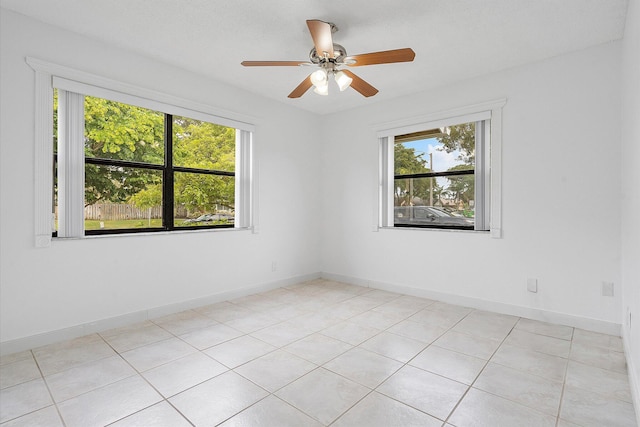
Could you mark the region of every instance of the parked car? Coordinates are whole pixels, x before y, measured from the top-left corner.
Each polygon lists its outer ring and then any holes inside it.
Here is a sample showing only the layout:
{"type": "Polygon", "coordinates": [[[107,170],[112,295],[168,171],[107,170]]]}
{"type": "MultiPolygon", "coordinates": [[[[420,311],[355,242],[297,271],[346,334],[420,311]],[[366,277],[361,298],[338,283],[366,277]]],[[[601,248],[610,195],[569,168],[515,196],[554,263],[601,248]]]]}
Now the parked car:
{"type": "Polygon", "coordinates": [[[229,222],[233,222],[234,218],[233,214],[221,213],[217,213],[215,214],[204,214],[198,217],[185,220],[182,224],[194,224],[201,223],[227,220],[229,222]]]}
{"type": "Polygon", "coordinates": [[[459,227],[470,228],[474,226],[474,219],[452,214],[440,208],[429,206],[394,206],[394,224],[402,226],[428,226],[459,227]]]}

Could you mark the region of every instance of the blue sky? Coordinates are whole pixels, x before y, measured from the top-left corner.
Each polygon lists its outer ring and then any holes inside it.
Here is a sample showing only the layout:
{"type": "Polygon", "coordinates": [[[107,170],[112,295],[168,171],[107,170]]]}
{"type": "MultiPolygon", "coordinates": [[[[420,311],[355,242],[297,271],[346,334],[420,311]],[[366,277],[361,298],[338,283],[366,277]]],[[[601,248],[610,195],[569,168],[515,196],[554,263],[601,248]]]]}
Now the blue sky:
{"type": "Polygon", "coordinates": [[[456,160],[460,153],[459,151],[455,151],[450,154],[443,150],[441,151],[437,149],[443,145],[435,138],[427,139],[409,142],[402,144],[408,148],[414,148],[417,154],[421,153],[425,153],[423,157],[427,162],[427,167],[429,167],[429,153],[433,153],[433,167],[434,171],[445,171],[454,166],[462,162],[456,160]]]}

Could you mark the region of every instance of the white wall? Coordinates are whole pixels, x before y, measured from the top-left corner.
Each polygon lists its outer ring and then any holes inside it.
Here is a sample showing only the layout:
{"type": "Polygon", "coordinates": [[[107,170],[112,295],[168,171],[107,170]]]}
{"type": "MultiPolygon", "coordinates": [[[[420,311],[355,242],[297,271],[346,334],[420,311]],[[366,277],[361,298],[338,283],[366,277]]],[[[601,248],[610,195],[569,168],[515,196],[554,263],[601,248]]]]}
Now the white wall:
{"type": "MultiPolygon", "coordinates": [[[[313,131],[317,117],[184,71],[52,27],[2,9],[1,26],[1,49],[0,212],[0,333],[3,344],[35,335],[232,291],[319,272],[319,229],[308,225],[319,222],[318,147],[313,131]],[[229,231],[108,237],[65,241],[55,240],[50,248],[34,248],[34,72],[25,62],[25,56],[34,57],[223,109],[256,117],[255,145],[259,167],[259,234],[243,231],[229,231]],[[278,271],[272,272],[272,260],[278,263],[278,271]]],[[[2,352],[17,348],[5,345],[2,352]]]]}
{"type": "Polygon", "coordinates": [[[640,226],[639,222],[640,210],[640,131],[639,127],[640,119],[640,0],[630,0],[623,43],[623,100],[622,123],[622,275],[623,290],[622,313],[623,335],[628,356],[631,385],[635,391],[636,413],[640,424],[640,226]]]}
{"type": "Polygon", "coordinates": [[[452,301],[543,318],[550,313],[559,313],[548,318],[619,334],[621,298],[620,293],[620,101],[620,43],[612,43],[538,63],[467,81],[455,85],[325,117],[335,133],[325,140],[323,163],[323,272],[349,280],[443,297],[452,301]],[[507,97],[503,115],[502,196],[503,239],[493,239],[486,234],[425,230],[388,229],[372,232],[376,207],[378,150],[374,127],[381,124],[493,100],[507,97]],[[601,281],[613,281],[618,289],[615,297],[601,297],[601,281]],[[538,278],[538,294],[527,293],[526,278],[538,278]]]}
{"type": "MultiPolygon", "coordinates": [[[[550,317],[614,332],[628,304],[638,313],[638,298],[638,228],[631,212],[638,212],[638,194],[629,182],[638,183],[638,133],[630,124],[624,128],[624,147],[620,147],[621,102],[620,73],[622,45],[627,63],[626,92],[632,85],[637,95],[638,55],[637,0],[631,0],[635,23],[626,29],[633,39],[606,45],[427,92],[321,118],[207,79],[2,10],[1,24],[0,223],[0,341],[6,343],[39,334],[276,281],[322,272],[356,282],[390,285],[467,302],[536,316],[561,313],[550,317]],[[256,148],[260,171],[260,233],[220,232],[101,238],[54,242],[52,248],[33,248],[34,73],[24,62],[25,55],[35,57],[257,118],[256,148]],[[483,234],[434,231],[384,230],[372,232],[376,212],[378,147],[373,127],[388,122],[506,97],[503,121],[503,239],[493,239],[483,234]],[[616,296],[608,299],[600,295],[601,280],[616,283],[616,296]],[[320,138],[312,132],[319,122],[331,123],[332,134],[320,138]],[[526,278],[539,279],[539,293],[526,293],[526,278]],[[624,185],[619,172],[623,149],[626,176],[624,185]],[[620,205],[620,188],[626,191],[624,210],[620,205]],[[619,290],[624,280],[626,295],[623,303],[619,290]],[[278,272],[271,272],[271,261],[278,261],[278,272]],[[622,240],[620,222],[624,212],[625,223],[622,240]]],[[[638,97],[629,96],[624,108],[627,124],[638,118],[638,97]]],[[[639,355],[637,327],[633,349],[639,355]]]]}

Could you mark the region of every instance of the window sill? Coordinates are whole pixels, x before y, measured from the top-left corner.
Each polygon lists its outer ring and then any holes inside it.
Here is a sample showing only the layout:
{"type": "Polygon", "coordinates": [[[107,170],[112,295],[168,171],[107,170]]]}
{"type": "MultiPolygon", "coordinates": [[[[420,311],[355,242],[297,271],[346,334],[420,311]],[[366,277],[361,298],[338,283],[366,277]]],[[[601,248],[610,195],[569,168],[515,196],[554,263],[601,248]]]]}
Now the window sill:
{"type": "Polygon", "coordinates": [[[485,235],[489,235],[492,233],[488,230],[472,230],[464,229],[446,228],[424,227],[405,227],[407,226],[400,227],[396,227],[388,226],[386,227],[378,227],[378,230],[392,230],[415,231],[423,231],[444,232],[449,233],[453,232],[458,233],[472,234],[485,235]]]}
{"type": "Polygon", "coordinates": [[[122,238],[144,236],[164,236],[190,234],[203,234],[216,233],[239,232],[250,232],[255,235],[258,232],[254,228],[248,227],[242,228],[212,228],[195,230],[193,229],[185,230],[163,231],[128,233],[98,234],[88,235],[80,237],[51,237],[52,242],[67,241],[76,241],[110,238],[122,238]]]}

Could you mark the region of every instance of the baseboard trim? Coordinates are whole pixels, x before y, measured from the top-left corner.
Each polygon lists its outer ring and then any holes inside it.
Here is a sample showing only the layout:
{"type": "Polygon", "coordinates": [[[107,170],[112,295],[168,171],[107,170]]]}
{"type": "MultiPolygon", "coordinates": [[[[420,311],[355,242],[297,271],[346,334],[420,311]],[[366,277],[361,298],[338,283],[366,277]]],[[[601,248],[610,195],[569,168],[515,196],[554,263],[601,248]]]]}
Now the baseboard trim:
{"type": "Polygon", "coordinates": [[[570,326],[597,332],[621,336],[621,325],[617,323],[596,319],[516,305],[452,294],[444,293],[426,289],[369,280],[337,274],[322,272],[321,277],[327,279],[362,286],[431,299],[453,304],[484,310],[552,323],[570,326]]]}
{"type": "MultiPolygon", "coordinates": [[[[367,287],[427,298],[463,306],[553,323],[576,327],[588,330],[619,336],[621,332],[621,324],[578,316],[480,299],[407,286],[375,281],[349,276],[324,272],[317,272],[248,286],[181,302],[148,309],[52,331],[7,341],[0,343],[0,355],[5,355],[38,347],[154,318],[194,308],[298,283],[321,278],[367,287]]],[[[636,380],[636,396],[638,393],[638,385],[636,380]]]]}
{"type": "Polygon", "coordinates": [[[630,332],[627,326],[623,324],[622,329],[622,335],[627,364],[628,374],[632,400],[634,405],[638,426],[640,426],[640,377],[638,376],[640,372],[640,366],[638,366],[639,360],[636,358],[632,357],[631,340],[630,332]]]}
{"type": "Polygon", "coordinates": [[[2,356],[39,347],[46,345],[71,339],[90,334],[171,314],[190,309],[237,298],[244,296],[320,278],[322,274],[318,272],[248,286],[211,295],[157,307],[99,320],[61,329],[6,341],[0,343],[0,355],[2,356]]]}

